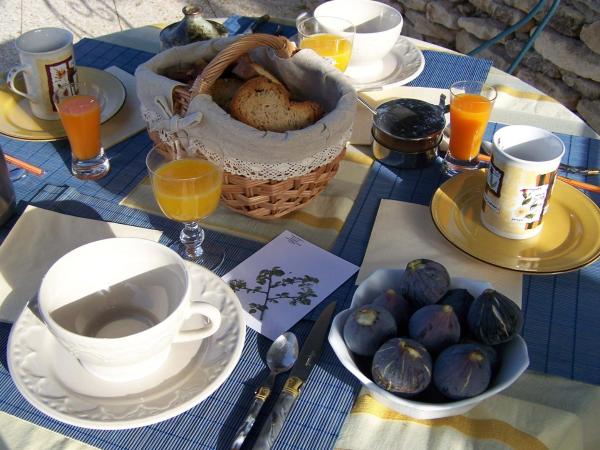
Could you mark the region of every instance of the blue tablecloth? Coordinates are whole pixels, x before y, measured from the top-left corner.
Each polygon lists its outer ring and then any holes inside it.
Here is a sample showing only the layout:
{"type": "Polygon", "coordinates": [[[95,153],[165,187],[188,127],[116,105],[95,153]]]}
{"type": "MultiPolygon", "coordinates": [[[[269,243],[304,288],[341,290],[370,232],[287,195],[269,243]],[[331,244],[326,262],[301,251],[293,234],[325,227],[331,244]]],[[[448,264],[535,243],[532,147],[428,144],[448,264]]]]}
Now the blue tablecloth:
{"type": "MultiPolygon", "coordinates": [[[[246,413],[256,385],[266,373],[262,360],[270,341],[249,329],[242,357],[230,378],[209,398],[186,413],[155,425],[127,431],[94,431],[66,425],[47,417],[28,404],[17,391],[7,370],[5,351],[0,369],[0,409],[51,429],[99,447],[108,449],[139,448],[183,449],[214,448],[229,448],[234,432],[246,413]]],[[[21,211],[27,202],[69,214],[165,230],[162,243],[167,244],[178,238],[179,225],[165,219],[122,207],[117,204],[145,175],[144,157],[151,144],[143,131],[109,151],[112,169],[107,177],[97,182],[84,182],[74,179],[69,172],[69,149],[66,141],[43,143],[22,142],[0,137],[0,145],[9,152],[46,169],[46,175],[40,179],[30,175],[15,184],[21,211]]],[[[598,384],[600,380],[600,350],[594,341],[600,321],[600,310],[597,306],[600,283],[599,264],[561,276],[525,277],[523,301],[526,316],[524,335],[529,347],[533,369],[598,384]]],[[[360,385],[339,363],[330,346],[326,344],[321,358],[285,425],[275,448],[331,449],[360,385]]],[[[439,165],[423,170],[392,170],[375,162],[333,249],[334,253],[359,266],[362,261],[380,199],[390,198],[427,205],[441,180],[439,165]]],[[[422,75],[412,83],[445,88],[458,79],[485,79],[490,66],[488,61],[434,52],[425,52],[426,67],[422,75]]],[[[150,54],[84,38],[76,47],[78,64],[104,68],[114,64],[132,73],[137,65],[149,58],[150,54]]],[[[259,248],[261,244],[209,231],[206,238],[216,240],[226,248],[226,262],[217,273],[224,274],[259,248]]],[[[598,165],[599,143],[588,139],[561,136],[569,150],[565,159],[572,163],[598,165]]],[[[352,277],[328,299],[338,301],[338,310],[348,307],[355,288],[352,277]]],[[[292,329],[302,342],[312,325],[311,320],[303,320],[292,329]]],[[[10,325],[0,323],[0,345],[6,349],[10,325]]],[[[274,396],[268,402],[250,438],[251,443],[273,401],[274,396]]],[[[17,217],[0,228],[0,240],[4,239],[17,217]]],[[[488,138],[496,127],[493,123],[488,130],[488,138]]]]}

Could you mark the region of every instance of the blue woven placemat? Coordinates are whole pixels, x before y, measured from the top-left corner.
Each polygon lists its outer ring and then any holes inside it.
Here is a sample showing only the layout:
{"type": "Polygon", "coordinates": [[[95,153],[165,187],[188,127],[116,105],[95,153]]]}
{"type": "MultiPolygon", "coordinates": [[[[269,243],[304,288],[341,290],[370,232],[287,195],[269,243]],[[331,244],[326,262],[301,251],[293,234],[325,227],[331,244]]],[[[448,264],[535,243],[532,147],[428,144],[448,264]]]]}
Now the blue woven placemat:
{"type": "MultiPolygon", "coordinates": [[[[290,38],[297,34],[297,29],[293,26],[270,22],[264,22],[257,25],[254,31],[256,33],[275,34],[284,36],[290,38]]],[[[244,33],[250,26],[254,24],[257,18],[255,17],[250,17],[233,15],[228,17],[223,24],[227,29],[231,35],[236,35],[244,33]]]]}
{"type": "Polygon", "coordinates": [[[432,88],[442,88],[447,89],[455,82],[464,80],[485,81],[493,61],[489,60],[469,57],[450,53],[427,50],[423,50],[423,54],[425,59],[425,65],[422,73],[414,80],[406,84],[410,86],[432,88]],[[461,70],[456,70],[458,66],[461,70]]]}
{"type": "MultiPolygon", "coordinates": [[[[0,409],[17,416],[96,446],[108,449],[147,448],[148,442],[160,442],[160,448],[194,449],[201,448],[229,448],[236,430],[246,413],[257,385],[268,372],[263,361],[270,341],[248,328],[241,358],[233,373],[212,396],[186,413],[155,425],[124,431],[91,431],[63,424],[47,417],[28,404],[19,394],[10,377],[4,355],[0,372],[0,409]]],[[[328,345],[319,364],[311,375],[310,387],[305,390],[302,400],[294,410],[276,448],[286,448],[301,436],[302,448],[312,449],[331,448],[344,419],[352,404],[358,384],[340,364],[328,345]],[[337,401],[331,401],[331,394],[337,401]]],[[[70,186],[44,185],[27,203],[65,214],[99,220],[130,224],[135,226],[165,230],[160,242],[168,245],[177,241],[181,225],[161,217],[149,216],[144,212],[127,208],[101,198],[81,194],[70,186]]],[[[263,244],[208,231],[206,238],[226,248],[226,261],[216,274],[223,275],[260,248],[263,244]]],[[[353,281],[348,281],[329,298],[339,300],[341,309],[353,287],[353,281]]],[[[312,326],[312,321],[305,320],[294,327],[293,331],[302,343],[312,326]]],[[[0,345],[6,349],[10,326],[0,323],[0,345]]],[[[17,221],[15,217],[0,230],[0,240],[4,239],[9,229],[17,221]]],[[[259,419],[259,425],[274,402],[271,398],[259,419]]],[[[18,204],[18,213],[25,209],[26,201],[18,204]]],[[[280,379],[276,389],[280,389],[283,380],[280,379]]],[[[248,442],[255,438],[255,429],[248,442]]]]}
{"type": "MultiPolygon", "coordinates": [[[[127,431],[93,431],[66,425],[49,418],[32,407],[20,396],[9,376],[4,351],[0,375],[0,409],[25,419],[96,446],[109,449],[170,448],[185,449],[228,448],[236,428],[245,414],[256,385],[266,373],[262,360],[269,341],[249,329],[242,357],[232,375],[212,396],[188,412],[167,421],[155,425],[127,431]]],[[[107,177],[97,182],[83,182],[73,178],[69,171],[69,149],[66,141],[50,143],[22,142],[0,137],[0,143],[7,151],[44,168],[47,172],[41,179],[30,175],[15,184],[20,210],[29,202],[68,214],[164,230],[163,243],[167,244],[177,239],[178,224],[123,207],[117,204],[145,175],[144,157],[151,144],[144,131],[109,150],[112,169],[107,177]]],[[[275,448],[323,449],[332,447],[342,424],[355,398],[359,385],[339,363],[330,346],[326,345],[319,363],[313,371],[302,395],[292,411],[275,448]]],[[[334,253],[356,264],[361,264],[380,198],[395,198],[426,204],[440,181],[436,167],[421,171],[391,172],[376,162],[333,249],[334,253]]],[[[104,68],[114,64],[132,73],[137,65],[153,55],[106,43],[85,39],[76,45],[77,61],[82,65],[104,68]]],[[[218,274],[224,274],[259,248],[261,244],[208,231],[207,238],[218,242],[226,248],[227,261],[218,274]]],[[[471,64],[471,59],[456,57],[451,71],[443,70],[430,82],[445,88],[455,79],[485,79],[489,62],[471,64]]],[[[337,290],[328,300],[337,300],[339,309],[347,307],[355,288],[354,277],[337,290]]],[[[293,328],[302,342],[313,323],[306,319],[293,328]]],[[[0,324],[0,343],[5,350],[10,325],[0,324]]],[[[437,56],[426,55],[426,70],[436,71],[437,56]]],[[[0,241],[4,239],[14,220],[0,228],[0,241]]],[[[259,418],[257,430],[272,405],[272,398],[259,418]]],[[[255,435],[254,430],[250,437],[250,443],[255,435]]]]}

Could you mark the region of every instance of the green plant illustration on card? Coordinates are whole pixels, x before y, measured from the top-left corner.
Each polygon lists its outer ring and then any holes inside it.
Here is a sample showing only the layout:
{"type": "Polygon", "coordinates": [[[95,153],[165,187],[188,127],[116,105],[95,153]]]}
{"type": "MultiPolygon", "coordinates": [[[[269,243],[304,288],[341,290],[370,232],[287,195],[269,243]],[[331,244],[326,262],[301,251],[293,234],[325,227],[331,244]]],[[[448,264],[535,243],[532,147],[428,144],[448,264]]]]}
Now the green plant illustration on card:
{"type": "Polygon", "coordinates": [[[286,331],[308,314],[347,280],[351,275],[357,271],[358,267],[296,235],[288,231],[284,231],[270,242],[256,251],[223,277],[238,298],[244,310],[244,319],[248,327],[273,340],[286,331]]]}
{"type": "Polygon", "coordinates": [[[252,302],[248,304],[250,314],[259,314],[259,320],[262,321],[270,303],[278,304],[277,303],[287,301],[290,306],[303,305],[310,305],[312,299],[318,297],[313,287],[319,283],[319,279],[309,275],[297,276],[293,276],[291,272],[286,272],[279,266],[274,266],[269,269],[261,269],[256,278],[254,287],[248,286],[248,281],[241,279],[234,279],[229,281],[230,286],[234,292],[244,291],[248,294],[261,294],[265,297],[262,303],[252,302]]]}

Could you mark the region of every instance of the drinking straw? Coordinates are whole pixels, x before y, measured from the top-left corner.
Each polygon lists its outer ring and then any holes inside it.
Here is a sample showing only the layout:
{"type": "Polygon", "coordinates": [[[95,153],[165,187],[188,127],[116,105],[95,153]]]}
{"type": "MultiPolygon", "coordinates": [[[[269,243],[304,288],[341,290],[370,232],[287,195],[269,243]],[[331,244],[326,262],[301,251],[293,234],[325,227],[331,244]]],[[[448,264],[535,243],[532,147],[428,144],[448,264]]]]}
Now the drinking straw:
{"type": "Polygon", "coordinates": [[[44,173],[44,169],[38,167],[12,156],[5,153],[4,155],[7,162],[37,176],[42,176],[44,173]]]}

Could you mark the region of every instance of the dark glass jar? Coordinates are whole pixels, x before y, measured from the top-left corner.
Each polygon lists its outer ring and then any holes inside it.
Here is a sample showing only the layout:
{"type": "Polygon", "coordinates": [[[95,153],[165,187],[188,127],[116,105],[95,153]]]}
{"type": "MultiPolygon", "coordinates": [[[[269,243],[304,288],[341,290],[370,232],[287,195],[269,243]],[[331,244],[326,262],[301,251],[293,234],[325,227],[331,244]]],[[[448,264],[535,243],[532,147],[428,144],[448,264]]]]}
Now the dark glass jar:
{"type": "Polygon", "coordinates": [[[444,103],[445,97],[440,100],[440,105],[435,105],[416,99],[407,98],[391,100],[379,106],[376,111],[371,132],[374,139],[373,146],[373,153],[376,159],[387,165],[402,168],[423,168],[433,163],[437,156],[437,152],[446,123],[445,118],[446,107],[444,103]]]}

